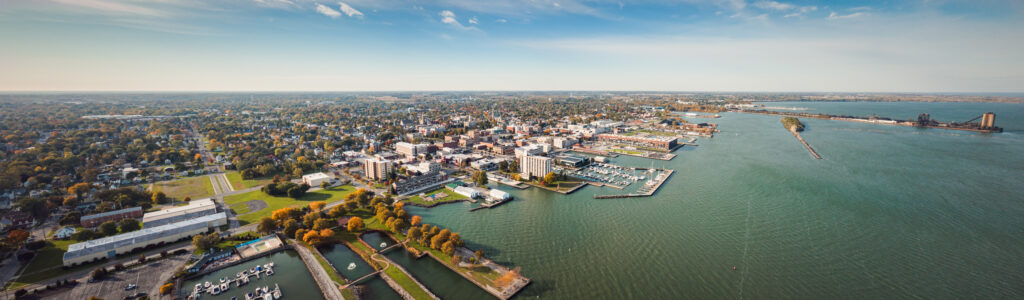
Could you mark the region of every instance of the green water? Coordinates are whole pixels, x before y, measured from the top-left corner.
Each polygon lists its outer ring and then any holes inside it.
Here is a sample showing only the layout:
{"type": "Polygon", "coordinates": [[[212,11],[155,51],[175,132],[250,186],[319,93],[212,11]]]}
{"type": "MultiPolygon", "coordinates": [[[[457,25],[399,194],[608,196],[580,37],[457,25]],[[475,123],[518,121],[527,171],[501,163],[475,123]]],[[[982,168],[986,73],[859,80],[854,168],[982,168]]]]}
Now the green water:
{"type": "MultiPolygon", "coordinates": [[[[318,249],[327,261],[335,267],[343,276],[349,280],[355,280],[373,272],[373,268],[363,260],[360,256],[350,249],[343,245],[335,245],[327,247],[322,247],[318,249]],[[354,262],[355,267],[349,270],[348,266],[354,262]]],[[[395,291],[390,288],[384,280],[377,277],[359,282],[362,290],[360,299],[377,300],[395,300],[402,299],[395,291]]]]}
{"type": "Polygon", "coordinates": [[[225,277],[233,279],[237,273],[255,266],[266,264],[272,261],[275,263],[274,275],[268,276],[261,276],[259,280],[251,276],[248,284],[238,287],[233,284],[227,292],[216,296],[206,293],[202,294],[201,299],[230,299],[234,296],[238,299],[245,299],[245,293],[254,291],[258,287],[268,286],[272,290],[275,283],[279,284],[284,299],[323,299],[319,289],[298,254],[291,250],[286,250],[210,273],[202,277],[185,281],[179,289],[179,297],[184,300],[191,292],[195,284],[207,281],[219,284],[219,279],[225,277]]]}
{"type": "MultiPolygon", "coordinates": [[[[997,125],[1008,129],[1004,134],[989,134],[808,119],[803,136],[825,159],[816,161],[781,125],[778,117],[728,113],[715,120],[722,132],[711,139],[698,139],[699,147],[683,147],[673,161],[654,163],[678,171],[654,197],[595,200],[592,195],[620,193],[614,189],[589,187],[568,196],[535,189],[519,190],[501,186],[517,199],[498,208],[467,212],[468,203],[449,204],[429,209],[407,207],[411,213],[423,216],[425,221],[458,231],[470,247],[482,249],[498,262],[522,267],[523,274],[534,280],[518,297],[559,299],[856,298],[1024,298],[1024,126],[1024,104],[892,103],[783,103],[787,106],[812,106],[820,112],[842,113],[910,118],[923,111],[945,120],[966,120],[986,111],[997,112],[997,125]]],[[[620,156],[613,163],[634,166],[650,166],[651,160],[620,156]]],[[[428,287],[458,283],[455,278],[429,282],[428,287]]]]}

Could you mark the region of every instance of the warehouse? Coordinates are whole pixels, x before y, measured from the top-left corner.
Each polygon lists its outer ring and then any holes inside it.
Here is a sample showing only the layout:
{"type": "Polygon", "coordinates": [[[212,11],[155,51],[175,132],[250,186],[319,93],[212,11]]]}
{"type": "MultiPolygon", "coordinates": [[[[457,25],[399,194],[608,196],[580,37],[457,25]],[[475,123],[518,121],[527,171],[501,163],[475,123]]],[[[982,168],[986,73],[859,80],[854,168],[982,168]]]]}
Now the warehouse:
{"type": "Polygon", "coordinates": [[[133,251],[160,244],[169,243],[188,238],[195,235],[205,233],[212,227],[227,225],[227,218],[225,213],[217,213],[170,224],[145,228],[140,230],[70,245],[67,252],[63,255],[63,266],[72,266],[106,258],[112,258],[116,255],[129,253],[133,251]]]}
{"type": "Polygon", "coordinates": [[[148,228],[183,221],[209,215],[216,213],[216,207],[213,201],[209,199],[202,199],[200,200],[191,201],[188,205],[170,208],[154,212],[146,213],[143,217],[143,227],[148,228]]]}

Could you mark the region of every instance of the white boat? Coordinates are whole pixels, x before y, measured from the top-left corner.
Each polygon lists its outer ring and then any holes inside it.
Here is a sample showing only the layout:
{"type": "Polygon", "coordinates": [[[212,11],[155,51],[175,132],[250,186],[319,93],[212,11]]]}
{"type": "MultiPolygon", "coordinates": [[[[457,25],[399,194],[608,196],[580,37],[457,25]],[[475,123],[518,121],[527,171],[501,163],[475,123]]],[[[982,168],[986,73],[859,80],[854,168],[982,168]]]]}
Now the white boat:
{"type": "Polygon", "coordinates": [[[352,270],[356,268],[358,266],[353,262],[349,264],[347,268],[348,270],[352,270]]]}
{"type": "Polygon", "coordinates": [[[214,295],[218,295],[223,291],[220,288],[220,286],[213,286],[211,289],[211,294],[214,295]]]}
{"type": "Polygon", "coordinates": [[[212,285],[211,282],[207,281],[205,282],[204,282],[203,286],[207,288],[208,288],[212,285]]]}
{"type": "Polygon", "coordinates": [[[220,289],[223,291],[227,291],[230,287],[230,283],[229,282],[225,282],[220,285],[220,289]]]}
{"type": "Polygon", "coordinates": [[[278,284],[276,282],[275,284],[275,288],[272,292],[274,299],[280,299],[282,296],[282,292],[278,284]]]}
{"type": "Polygon", "coordinates": [[[269,267],[266,271],[266,275],[268,275],[269,276],[274,274],[274,273],[273,269],[269,269],[269,267]]]}

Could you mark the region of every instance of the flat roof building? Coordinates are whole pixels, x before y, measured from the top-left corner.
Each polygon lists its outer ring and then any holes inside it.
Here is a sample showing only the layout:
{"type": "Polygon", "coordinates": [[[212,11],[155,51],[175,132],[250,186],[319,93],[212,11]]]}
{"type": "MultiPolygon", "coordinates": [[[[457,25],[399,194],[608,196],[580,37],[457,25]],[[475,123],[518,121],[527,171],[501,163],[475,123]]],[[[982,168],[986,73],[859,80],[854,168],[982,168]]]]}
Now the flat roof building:
{"type": "Polygon", "coordinates": [[[170,208],[148,213],[143,216],[143,228],[148,228],[163,225],[214,214],[216,213],[216,207],[214,203],[211,199],[202,199],[191,201],[188,205],[170,208]]]}
{"type": "Polygon", "coordinates": [[[72,266],[106,258],[112,258],[120,254],[124,254],[151,246],[178,241],[195,235],[204,233],[210,228],[228,224],[226,213],[218,213],[153,227],[145,228],[135,231],[78,243],[70,245],[63,256],[63,266],[72,266]]]}
{"type": "Polygon", "coordinates": [[[134,207],[112,211],[84,216],[80,218],[80,224],[84,227],[90,228],[95,227],[107,221],[118,221],[129,218],[139,218],[143,216],[143,211],[141,207],[134,207]]]}
{"type": "Polygon", "coordinates": [[[302,181],[311,187],[318,187],[324,182],[330,183],[331,177],[323,172],[314,173],[302,176],[302,181]]]}

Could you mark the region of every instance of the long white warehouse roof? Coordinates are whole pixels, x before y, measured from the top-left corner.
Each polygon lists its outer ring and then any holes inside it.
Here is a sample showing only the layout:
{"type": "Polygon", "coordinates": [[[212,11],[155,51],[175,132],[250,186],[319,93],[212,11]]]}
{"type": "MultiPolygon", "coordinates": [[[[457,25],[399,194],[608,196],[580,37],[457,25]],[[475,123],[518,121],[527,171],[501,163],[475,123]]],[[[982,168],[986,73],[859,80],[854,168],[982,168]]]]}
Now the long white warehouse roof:
{"type": "Polygon", "coordinates": [[[222,219],[227,219],[226,214],[224,212],[188,220],[139,230],[98,239],[73,244],[68,247],[68,250],[63,257],[65,261],[79,256],[86,255],[102,251],[109,251],[127,245],[143,243],[147,241],[159,238],[170,234],[207,227],[209,223],[222,219]]]}

